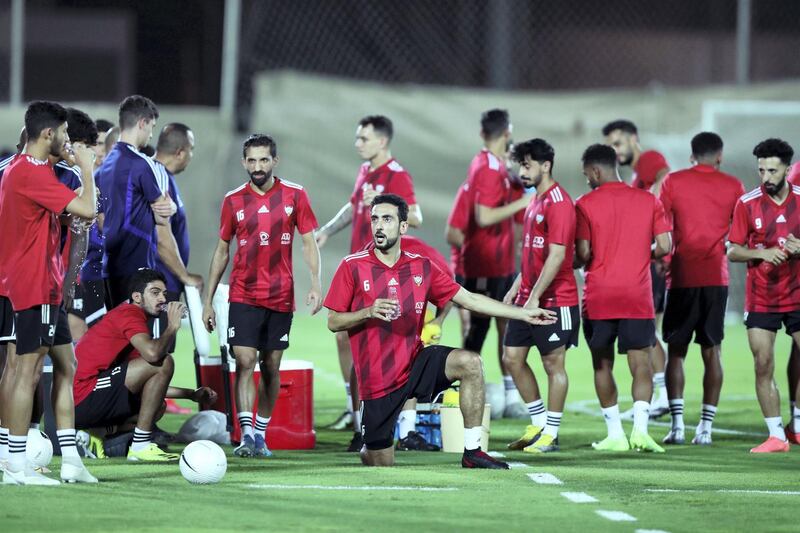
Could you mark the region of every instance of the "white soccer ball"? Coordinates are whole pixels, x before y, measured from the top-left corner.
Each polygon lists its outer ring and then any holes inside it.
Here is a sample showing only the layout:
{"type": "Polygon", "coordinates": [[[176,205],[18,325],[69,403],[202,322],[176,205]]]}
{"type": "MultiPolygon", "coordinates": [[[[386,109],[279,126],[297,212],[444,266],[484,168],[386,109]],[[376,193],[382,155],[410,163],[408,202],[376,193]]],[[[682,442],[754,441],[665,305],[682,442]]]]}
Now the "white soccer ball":
{"type": "Polygon", "coordinates": [[[199,440],[188,444],[181,454],[179,465],[181,473],[188,482],[195,484],[210,484],[219,482],[226,473],[227,465],[227,458],[222,448],[214,442],[207,440],[199,440]]]}
{"type": "Polygon", "coordinates": [[[47,467],[53,459],[53,445],[48,436],[43,432],[37,429],[29,429],[27,438],[26,451],[27,460],[36,467],[47,467]]]}
{"type": "Polygon", "coordinates": [[[502,384],[490,383],[487,382],[485,388],[485,393],[486,403],[489,403],[491,407],[491,419],[500,419],[503,415],[505,407],[505,389],[502,384]]]}

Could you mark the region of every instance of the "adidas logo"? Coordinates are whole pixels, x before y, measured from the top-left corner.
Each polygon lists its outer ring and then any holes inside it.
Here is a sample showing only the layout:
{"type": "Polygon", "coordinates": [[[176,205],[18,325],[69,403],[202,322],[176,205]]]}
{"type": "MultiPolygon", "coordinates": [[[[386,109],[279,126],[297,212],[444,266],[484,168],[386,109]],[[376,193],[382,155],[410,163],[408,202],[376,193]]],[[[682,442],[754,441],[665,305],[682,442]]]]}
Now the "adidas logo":
{"type": "Polygon", "coordinates": [[[556,333],[553,333],[548,339],[549,342],[555,342],[560,340],[560,339],[556,333]]]}
{"type": "Polygon", "coordinates": [[[288,333],[286,334],[284,334],[280,339],[280,341],[288,341],[288,333]]]}
{"type": "Polygon", "coordinates": [[[388,284],[388,286],[395,286],[399,285],[399,284],[395,278],[391,278],[388,284]]]}
{"type": "Polygon", "coordinates": [[[269,213],[269,210],[266,205],[262,205],[260,209],[259,207],[258,213],[260,214],[265,213],[269,213]]]}
{"type": "Polygon", "coordinates": [[[783,214],[782,214],[776,219],[776,223],[786,223],[786,220],[783,214]]]}

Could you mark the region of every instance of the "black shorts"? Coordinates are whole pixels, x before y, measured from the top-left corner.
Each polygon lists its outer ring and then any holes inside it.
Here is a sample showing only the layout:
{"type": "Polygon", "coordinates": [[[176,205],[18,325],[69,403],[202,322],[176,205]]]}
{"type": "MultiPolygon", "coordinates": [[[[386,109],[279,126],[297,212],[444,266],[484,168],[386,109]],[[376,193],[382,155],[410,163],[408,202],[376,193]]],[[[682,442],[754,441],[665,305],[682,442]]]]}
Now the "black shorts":
{"type": "MultiPolygon", "coordinates": [[[[167,330],[168,322],[167,314],[165,311],[160,313],[158,317],[147,316],[147,322],[149,330],[153,339],[160,338],[162,332],[167,330]]],[[[166,291],[166,299],[167,303],[180,300],[180,294],[170,291],[166,291]]],[[[171,354],[175,353],[177,334],[176,334],[166,347],[166,353],[171,354]]]]}
{"type": "Polygon", "coordinates": [[[728,294],[728,286],[709,286],[692,288],[671,288],[668,292],[663,322],[663,339],[666,343],[686,346],[691,342],[693,332],[695,335],[695,342],[703,346],[715,346],[720,345],[724,337],[724,325],[728,294]]]}
{"type": "Polygon", "coordinates": [[[75,295],[68,313],[77,316],[86,322],[87,326],[91,326],[95,323],[107,313],[107,309],[105,298],[105,284],[103,280],[91,280],[78,283],[75,287],[75,295]]]}
{"type": "Polygon", "coordinates": [[[535,346],[541,355],[546,355],[563,346],[574,347],[578,346],[580,323],[580,314],[579,305],[565,307],[551,307],[545,308],[556,313],[557,321],[551,325],[539,326],[533,326],[523,321],[515,320],[510,320],[507,327],[503,344],[510,347],[528,347],[535,346]]]}
{"type": "Polygon", "coordinates": [[[592,320],[584,317],[584,333],[589,349],[597,349],[612,346],[618,338],[618,353],[624,354],[633,349],[646,349],[654,345],[656,339],[655,334],[655,319],[624,319],[592,320]]]}
{"type": "Polygon", "coordinates": [[[4,345],[10,342],[15,343],[14,312],[10,300],[4,296],[0,296],[0,345],[4,345]]]}
{"type": "Polygon", "coordinates": [[[757,328],[777,332],[784,324],[787,335],[791,335],[796,332],[800,331],[800,310],[793,311],[768,313],[762,312],[745,312],[745,326],[749,329],[757,328]]]}
{"type": "Polygon", "coordinates": [[[21,355],[35,352],[40,348],[71,344],[72,340],[65,310],[63,306],[49,305],[42,305],[19,311],[15,313],[15,326],[17,353],[21,355]]]}
{"type": "Polygon", "coordinates": [[[78,404],[75,405],[75,429],[85,429],[115,425],[122,423],[138,413],[141,405],[141,398],[139,394],[134,394],[126,388],[125,382],[128,366],[127,361],[120,365],[108,369],[99,374],[94,390],[78,404]]]}
{"type": "Polygon", "coordinates": [[[462,285],[468,291],[484,295],[499,301],[502,301],[506,294],[510,289],[514,282],[516,274],[500,277],[494,277],[464,278],[462,285]]]}
{"type": "Polygon", "coordinates": [[[447,357],[455,348],[438,345],[433,345],[424,348],[418,353],[412,364],[406,384],[382,397],[361,401],[361,430],[365,445],[370,450],[380,450],[392,447],[395,427],[400,412],[407,399],[416,398],[423,402],[430,402],[440,392],[447,389],[453,382],[447,378],[445,371],[447,357]]]}
{"type": "Polygon", "coordinates": [[[293,313],[276,311],[261,307],[231,301],[229,311],[228,345],[233,346],[240,346],[254,348],[258,350],[286,350],[289,346],[289,336],[291,328],[293,313]]]}
{"type": "Polygon", "coordinates": [[[666,295],[666,273],[658,274],[656,269],[655,262],[651,261],[650,267],[652,283],[653,300],[656,315],[665,311],[666,295]]]}

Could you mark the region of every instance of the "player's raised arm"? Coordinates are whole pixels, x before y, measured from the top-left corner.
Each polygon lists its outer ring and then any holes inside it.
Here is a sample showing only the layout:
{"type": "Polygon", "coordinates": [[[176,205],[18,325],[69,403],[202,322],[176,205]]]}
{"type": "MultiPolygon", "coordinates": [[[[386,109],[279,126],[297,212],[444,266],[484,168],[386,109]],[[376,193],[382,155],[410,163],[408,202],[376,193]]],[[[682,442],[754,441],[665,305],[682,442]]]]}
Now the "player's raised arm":
{"type": "Polygon", "coordinates": [[[461,288],[452,299],[455,303],[472,311],[486,315],[519,320],[527,322],[534,325],[544,325],[553,323],[556,319],[555,313],[551,311],[539,308],[529,309],[507,305],[482,295],[470,292],[463,288],[461,288]]]}
{"type": "Polygon", "coordinates": [[[75,157],[75,161],[81,170],[83,186],[77,196],[67,204],[65,211],[71,214],[87,219],[92,219],[96,217],[97,211],[96,190],[93,177],[93,168],[95,156],[94,152],[83,143],[75,143],[72,148],[75,157]]]}
{"type": "Polygon", "coordinates": [[[319,248],[323,247],[329,237],[334,235],[346,227],[351,223],[353,216],[352,204],[348,202],[341,208],[333,218],[315,233],[315,238],[319,248]]]}

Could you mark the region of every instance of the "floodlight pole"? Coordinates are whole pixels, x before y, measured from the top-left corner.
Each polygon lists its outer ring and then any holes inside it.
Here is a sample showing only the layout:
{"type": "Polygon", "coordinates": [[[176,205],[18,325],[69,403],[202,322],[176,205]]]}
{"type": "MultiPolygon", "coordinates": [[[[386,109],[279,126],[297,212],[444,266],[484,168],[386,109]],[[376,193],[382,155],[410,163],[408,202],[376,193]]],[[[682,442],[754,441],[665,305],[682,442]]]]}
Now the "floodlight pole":
{"type": "Polygon", "coordinates": [[[510,89],[513,85],[513,79],[512,56],[513,52],[512,29],[514,27],[513,8],[512,2],[505,0],[490,0],[488,8],[488,53],[486,58],[488,62],[487,66],[489,83],[492,88],[503,89],[510,89]]]}
{"type": "Polygon", "coordinates": [[[238,50],[240,37],[241,15],[241,0],[225,0],[222,64],[220,96],[220,113],[222,121],[230,128],[234,127],[238,71],[238,50]]]}
{"type": "Polygon", "coordinates": [[[24,44],[25,4],[24,0],[12,0],[11,11],[10,46],[9,98],[11,106],[21,106],[23,90],[24,44]]]}
{"type": "Polygon", "coordinates": [[[738,85],[745,85],[749,83],[750,72],[751,23],[752,17],[751,0],[737,0],[737,7],[736,51],[736,81],[738,85]]]}

